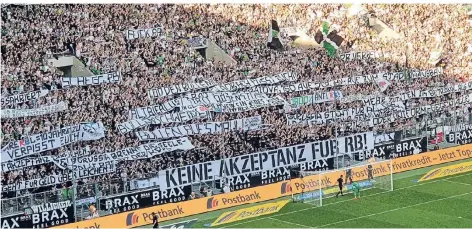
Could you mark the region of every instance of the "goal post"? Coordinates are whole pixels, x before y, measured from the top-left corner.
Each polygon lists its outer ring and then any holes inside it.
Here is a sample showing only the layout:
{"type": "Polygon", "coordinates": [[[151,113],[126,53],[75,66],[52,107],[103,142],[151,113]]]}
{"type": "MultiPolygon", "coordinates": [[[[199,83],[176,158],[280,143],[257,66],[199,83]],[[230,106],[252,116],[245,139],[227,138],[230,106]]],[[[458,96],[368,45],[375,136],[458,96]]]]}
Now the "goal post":
{"type": "Polygon", "coordinates": [[[376,160],[369,160],[351,167],[347,167],[342,169],[336,170],[318,172],[316,171],[299,171],[299,177],[290,180],[290,185],[292,193],[292,200],[295,202],[301,202],[318,206],[323,206],[323,202],[328,198],[335,197],[339,190],[337,179],[343,176],[343,194],[347,194],[352,193],[352,183],[356,182],[360,187],[361,193],[361,197],[367,195],[372,195],[376,193],[393,191],[393,177],[392,160],[374,161],[376,160]]]}

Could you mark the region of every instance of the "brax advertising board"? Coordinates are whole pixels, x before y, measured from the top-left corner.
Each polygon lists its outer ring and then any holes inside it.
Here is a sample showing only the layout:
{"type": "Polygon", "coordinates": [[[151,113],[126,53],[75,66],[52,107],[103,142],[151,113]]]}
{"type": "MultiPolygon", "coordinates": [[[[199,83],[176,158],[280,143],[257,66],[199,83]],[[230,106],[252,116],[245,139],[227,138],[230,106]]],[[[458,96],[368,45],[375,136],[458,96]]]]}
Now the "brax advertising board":
{"type": "MultiPolygon", "coordinates": [[[[144,226],[152,223],[152,218],[151,213],[154,212],[159,216],[161,222],[165,221],[232,207],[250,203],[254,203],[274,199],[294,193],[299,193],[308,189],[315,189],[320,186],[327,187],[337,185],[336,180],[342,172],[333,172],[321,177],[321,185],[317,177],[310,179],[310,175],[302,180],[298,179],[291,180],[291,184],[283,181],[254,188],[251,188],[224,194],[182,202],[165,204],[116,214],[70,224],[60,225],[53,228],[73,228],[77,229],[94,228],[130,228],[144,226]]],[[[472,158],[472,144],[458,146],[440,150],[393,159],[392,165],[394,173],[401,172],[464,159],[472,158]]],[[[388,168],[389,162],[376,164],[374,168],[374,176],[388,174],[390,170],[388,168]]],[[[364,172],[353,169],[353,179],[362,179],[368,175],[364,172]]]]}

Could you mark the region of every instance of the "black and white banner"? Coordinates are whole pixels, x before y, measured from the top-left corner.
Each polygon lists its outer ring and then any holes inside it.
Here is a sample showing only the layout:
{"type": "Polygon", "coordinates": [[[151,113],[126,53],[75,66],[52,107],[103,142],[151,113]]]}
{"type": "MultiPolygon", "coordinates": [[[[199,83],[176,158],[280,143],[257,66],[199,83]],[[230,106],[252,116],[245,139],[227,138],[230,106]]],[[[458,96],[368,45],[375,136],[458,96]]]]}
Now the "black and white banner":
{"type": "Polygon", "coordinates": [[[0,116],[5,119],[10,118],[15,118],[28,117],[45,115],[54,113],[64,111],[68,109],[68,105],[67,104],[63,102],[59,102],[59,103],[51,105],[43,106],[31,109],[2,109],[0,112],[0,116]]]}
{"type": "Polygon", "coordinates": [[[426,137],[418,137],[416,138],[402,139],[397,142],[393,139],[389,141],[384,142],[375,145],[373,150],[355,153],[354,158],[360,161],[366,160],[372,157],[383,159],[388,159],[413,155],[423,153],[428,151],[427,146],[428,146],[426,137]]]}
{"type": "Polygon", "coordinates": [[[152,116],[147,118],[141,119],[133,119],[117,125],[118,130],[122,134],[128,133],[136,129],[144,127],[152,124],[153,125],[165,124],[174,123],[180,123],[189,121],[195,119],[203,118],[207,118],[211,117],[211,113],[209,113],[207,108],[203,107],[199,107],[196,109],[175,113],[170,113],[162,115],[156,116],[152,116]]]}
{"type": "Polygon", "coordinates": [[[145,141],[165,139],[179,137],[195,135],[206,134],[220,133],[234,131],[245,131],[259,129],[262,124],[262,120],[261,116],[255,116],[247,118],[238,119],[220,122],[213,122],[197,124],[192,124],[184,125],[173,127],[169,127],[157,129],[153,131],[140,131],[135,133],[140,141],[145,141]]]}
{"type": "Polygon", "coordinates": [[[458,144],[462,145],[472,143],[472,127],[469,126],[469,128],[458,131],[453,131],[446,134],[446,142],[451,143],[458,144]]]}
{"type": "Polygon", "coordinates": [[[181,104],[181,99],[172,99],[174,100],[167,101],[161,104],[144,107],[140,107],[133,109],[129,111],[129,115],[130,119],[140,119],[147,118],[152,116],[156,116],[173,111],[177,106],[178,108],[181,104]]]}
{"type": "Polygon", "coordinates": [[[3,172],[18,170],[25,168],[43,164],[51,163],[55,162],[54,161],[51,156],[45,156],[41,157],[38,157],[24,158],[17,160],[13,161],[3,162],[1,163],[2,171],[3,172]]]}
{"type": "Polygon", "coordinates": [[[351,108],[343,110],[336,110],[311,114],[286,114],[287,122],[289,125],[298,124],[312,125],[313,124],[323,124],[330,120],[339,120],[346,119],[350,117],[353,118],[359,116],[365,117],[369,118],[376,115],[379,111],[389,108],[383,105],[376,105],[372,106],[366,106],[359,108],[351,108]]]}
{"type": "Polygon", "coordinates": [[[34,155],[36,156],[27,157],[12,161],[4,162],[1,163],[2,171],[3,172],[18,170],[38,165],[50,163],[54,163],[63,169],[62,162],[68,160],[71,158],[81,157],[86,156],[90,154],[90,149],[88,145],[84,148],[76,151],[70,151],[65,153],[58,156],[42,156],[34,155]]]}
{"type": "Polygon", "coordinates": [[[150,207],[170,203],[176,203],[181,202],[187,200],[192,191],[191,186],[181,186],[183,187],[178,187],[166,189],[161,188],[143,191],[127,194],[116,196],[112,196],[104,198],[99,200],[100,209],[108,212],[111,214],[116,214],[118,213],[136,210],[142,208],[150,207]]]}
{"type": "Polygon", "coordinates": [[[250,87],[249,91],[261,93],[274,94],[286,93],[299,92],[308,90],[313,89],[317,86],[317,83],[307,82],[299,82],[301,83],[297,83],[289,85],[272,85],[266,86],[250,87]]]}
{"type": "Polygon", "coordinates": [[[67,164],[73,165],[77,164],[82,165],[97,163],[106,163],[112,161],[120,161],[135,160],[151,158],[164,153],[169,152],[180,150],[189,150],[194,148],[194,147],[188,138],[184,136],[184,138],[158,142],[149,143],[133,147],[126,148],[109,153],[94,154],[87,156],[76,158],[68,158],[67,164]]]}
{"type": "Polygon", "coordinates": [[[54,185],[56,185],[77,179],[79,179],[101,175],[112,173],[116,172],[116,168],[115,164],[109,164],[106,166],[78,166],[76,171],[64,170],[64,174],[58,175],[51,175],[40,178],[32,179],[28,180],[18,181],[17,183],[5,185],[1,187],[3,192],[15,191],[19,190],[39,188],[54,185]]]}
{"type": "Polygon", "coordinates": [[[270,98],[253,100],[247,101],[243,101],[232,103],[217,104],[215,105],[213,104],[207,108],[210,110],[219,113],[237,113],[266,107],[270,107],[282,105],[289,105],[282,97],[278,96],[270,98]]]}
{"type": "Polygon", "coordinates": [[[126,30],[125,29],[124,34],[127,40],[130,40],[142,38],[151,38],[161,36],[163,35],[163,28],[161,27],[154,27],[156,28],[144,29],[140,29],[126,30]]]}
{"type": "Polygon", "coordinates": [[[287,122],[289,124],[315,125],[324,124],[331,122],[335,122],[348,121],[352,122],[357,121],[366,122],[368,126],[373,126],[381,124],[394,122],[396,120],[418,117],[419,115],[437,112],[445,112],[456,106],[458,106],[472,103],[472,93],[458,98],[454,100],[450,100],[446,102],[405,109],[399,105],[387,106],[380,104],[358,108],[354,108],[309,114],[286,114],[287,122]]]}
{"type": "Polygon", "coordinates": [[[192,37],[187,40],[187,43],[190,47],[195,48],[206,48],[208,46],[207,43],[207,39],[202,37],[192,37]]]}
{"type": "Polygon", "coordinates": [[[118,83],[121,81],[122,77],[120,73],[121,72],[112,72],[110,73],[109,73],[98,75],[79,77],[62,77],[61,79],[62,85],[63,87],[76,86],[81,86],[96,85],[112,83],[118,83]]]}
{"type": "Polygon", "coordinates": [[[203,93],[192,93],[188,94],[181,98],[181,102],[180,109],[183,110],[189,110],[197,108],[199,106],[204,106],[209,108],[214,111],[214,109],[211,109],[219,106],[223,104],[234,104],[239,102],[243,102],[263,99],[267,99],[269,98],[266,94],[258,93],[245,92],[241,93],[227,92],[223,92],[207,93],[201,92],[203,93]]]}
{"type": "Polygon", "coordinates": [[[27,214],[23,213],[7,216],[5,217],[1,216],[1,229],[26,228],[47,228],[71,223],[75,222],[74,212],[73,205],[70,201],[63,201],[56,203],[47,203],[39,205],[34,205],[30,208],[26,210],[27,214]]]}
{"type": "Polygon", "coordinates": [[[162,104],[145,107],[135,108],[137,109],[130,110],[129,115],[132,119],[138,118],[140,119],[158,115],[169,112],[176,108],[180,108],[180,111],[186,111],[196,109],[200,106],[205,106],[207,107],[225,103],[234,103],[244,101],[248,101],[268,98],[268,96],[264,94],[258,93],[252,93],[244,92],[240,93],[228,92],[217,92],[213,93],[203,92],[196,93],[191,93],[187,94],[180,98],[175,99],[162,103],[162,104]]]}
{"type": "Polygon", "coordinates": [[[385,96],[380,91],[376,91],[371,94],[365,95],[360,93],[358,94],[354,94],[346,96],[344,96],[341,98],[339,100],[340,103],[349,103],[366,99],[370,99],[385,96]]]}
{"type": "Polygon", "coordinates": [[[258,78],[241,80],[234,81],[216,86],[212,88],[211,87],[211,91],[215,92],[234,91],[242,89],[256,86],[261,85],[266,85],[277,84],[283,82],[293,82],[298,80],[299,78],[297,74],[292,72],[285,72],[272,76],[267,76],[258,78]]]}
{"type": "Polygon", "coordinates": [[[64,127],[64,128],[54,130],[50,132],[29,136],[22,140],[9,142],[2,148],[1,161],[4,162],[21,158],[37,154],[49,150],[55,149],[79,141],[99,140],[105,136],[104,132],[105,130],[102,123],[98,122],[99,123],[82,123],[77,125],[64,127]]]}
{"type": "Polygon", "coordinates": [[[1,102],[1,107],[23,103],[35,100],[38,100],[39,98],[44,96],[48,94],[50,92],[47,90],[41,90],[39,91],[33,91],[20,94],[17,94],[9,96],[3,97],[2,95],[1,102]]]}
{"type": "Polygon", "coordinates": [[[424,98],[438,97],[447,94],[460,92],[464,92],[472,90],[472,80],[471,82],[461,83],[454,85],[449,85],[447,86],[430,88],[422,90],[416,90],[405,92],[393,97],[383,96],[371,96],[357,99],[363,102],[364,105],[388,104],[390,103],[401,102],[407,100],[413,99],[424,98]]]}
{"type": "Polygon", "coordinates": [[[289,166],[285,166],[253,173],[248,173],[240,175],[231,176],[223,177],[215,182],[217,188],[222,188],[227,184],[233,192],[234,191],[275,183],[286,180],[294,179],[299,178],[299,171],[324,171],[334,169],[334,158],[328,158],[326,159],[322,159],[301,163],[295,165],[289,166]]]}
{"type": "Polygon", "coordinates": [[[16,214],[7,216],[3,216],[0,218],[1,226],[2,229],[6,229],[23,228],[33,228],[32,224],[31,215],[26,215],[23,213],[20,213],[16,214]]]}
{"type": "Polygon", "coordinates": [[[367,132],[340,138],[302,144],[271,150],[220,160],[212,161],[165,170],[159,172],[159,186],[162,188],[171,188],[199,182],[211,181],[223,177],[232,177],[245,174],[261,172],[270,169],[287,166],[292,166],[308,162],[331,158],[341,154],[345,154],[374,149],[374,137],[372,132],[367,132]]]}
{"type": "Polygon", "coordinates": [[[374,51],[362,51],[356,52],[357,51],[353,52],[339,54],[339,59],[343,61],[365,60],[371,60],[379,57],[379,53],[378,53],[374,51]]]}
{"type": "Polygon", "coordinates": [[[74,212],[73,205],[71,201],[67,200],[68,201],[63,201],[55,203],[44,203],[40,205],[35,205],[31,206],[31,210],[30,214],[32,222],[32,228],[47,228],[61,225],[75,222],[74,212]]]}
{"type": "Polygon", "coordinates": [[[151,89],[148,93],[150,99],[159,98],[176,94],[180,94],[192,91],[196,91],[214,86],[216,85],[216,82],[212,81],[202,81],[204,82],[194,83],[190,83],[178,85],[173,85],[159,88],[151,89]]]}
{"type": "Polygon", "coordinates": [[[438,76],[443,73],[441,68],[437,68],[433,69],[425,70],[421,71],[401,72],[387,72],[375,74],[368,75],[347,77],[327,82],[301,82],[290,85],[280,85],[262,86],[252,85],[249,91],[263,93],[272,94],[276,93],[297,92],[304,91],[312,89],[322,89],[331,88],[339,86],[357,85],[359,84],[376,83],[380,79],[391,81],[395,81],[411,79],[424,78],[429,78],[438,76]]]}

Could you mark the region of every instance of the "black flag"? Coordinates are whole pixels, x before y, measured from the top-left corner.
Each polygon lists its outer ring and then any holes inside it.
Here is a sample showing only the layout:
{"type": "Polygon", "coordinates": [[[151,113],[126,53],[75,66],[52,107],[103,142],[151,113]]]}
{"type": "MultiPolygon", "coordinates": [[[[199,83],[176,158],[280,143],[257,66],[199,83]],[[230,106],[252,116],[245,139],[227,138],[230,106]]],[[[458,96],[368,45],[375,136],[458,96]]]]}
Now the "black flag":
{"type": "Polygon", "coordinates": [[[283,44],[281,43],[280,36],[280,30],[277,21],[273,20],[271,20],[270,27],[269,26],[268,40],[267,47],[277,50],[282,50],[283,48],[283,44]]]}

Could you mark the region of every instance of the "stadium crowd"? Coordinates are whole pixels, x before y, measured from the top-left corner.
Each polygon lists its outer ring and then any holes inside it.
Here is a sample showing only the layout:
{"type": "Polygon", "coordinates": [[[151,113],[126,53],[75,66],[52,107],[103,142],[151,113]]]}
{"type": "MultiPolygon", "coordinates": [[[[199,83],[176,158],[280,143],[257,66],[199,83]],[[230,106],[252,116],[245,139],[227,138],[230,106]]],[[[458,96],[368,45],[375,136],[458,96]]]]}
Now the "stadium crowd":
{"type": "MultiPolygon", "coordinates": [[[[290,72],[298,74],[300,82],[324,82],[345,77],[417,69],[422,70],[434,68],[428,61],[431,49],[440,41],[443,46],[442,59],[438,66],[444,67],[441,77],[418,79],[411,81],[392,81],[389,89],[381,93],[375,84],[341,86],[334,89],[341,91],[344,98],[359,95],[380,95],[393,96],[406,91],[441,85],[449,85],[470,80],[472,65],[472,27],[466,22],[467,16],[460,5],[417,4],[365,5],[366,11],[380,19],[402,35],[400,39],[384,39],[365,24],[365,17],[347,15],[347,6],[331,4],[297,5],[230,5],[224,4],[202,5],[92,5],[80,4],[76,5],[2,5],[2,68],[2,96],[47,89],[49,94],[35,101],[7,106],[2,108],[26,109],[66,102],[69,108],[65,111],[42,116],[9,119],[1,118],[2,144],[27,136],[83,122],[103,122],[106,129],[106,138],[94,141],[80,142],[43,153],[43,155],[59,155],[70,150],[80,149],[88,145],[93,155],[142,144],[133,133],[122,134],[117,131],[117,125],[129,120],[129,110],[168,101],[174,97],[164,97],[151,102],[147,97],[148,91],[155,88],[210,79],[220,83],[290,72]],[[324,48],[302,48],[295,45],[287,36],[283,37],[284,50],[280,51],[267,48],[268,21],[276,18],[281,28],[300,26],[306,28],[309,36],[314,36],[324,19],[328,19],[339,27],[338,32],[345,40],[339,52],[349,52],[357,50],[376,50],[382,57],[377,59],[346,61],[328,57],[324,48]],[[123,80],[118,84],[63,88],[60,81],[63,72],[55,68],[47,60],[51,55],[71,50],[96,75],[114,71],[122,72],[123,80]],[[186,45],[187,39],[197,36],[212,40],[235,60],[235,65],[205,59],[186,45]],[[127,40],[122,33],[128,29],[151,28],[162,26],[164,36],[127,40]],[[406,55],[407,44],[411,45],[412,51],[406,55]]],[[[214,113],[211,118],[192,120],[186,123],[199,123],[228,120],[261,115],[265,129],[246,132],[231,132],[188,136],[196,150],[168,152],[151,159],[120,162],[116,173],[81,179],[79,184],[102,183],[101,190],[104,195],[124,189],[122,182],[110,183],[151,177],[160,170],[274,148],[370,130],[387,132],[421,124],[421,118],[405,119],[373,127],[366,125],[346,127],[341,121],[323,125],[287,125],[283,105],[235,113],[214,113]]],[[[51,163],[2,173],[2,185],[65,172],[51,163]]],[[[340,101],[316,104],[286,111],[305,114],[317,112],[362,107],[361,101],[340,101]]],[[[412,99],[407,106],[412,107],[452,100],[464,94],[454,93],[432,98],[412,99]]],[[[2,199],[71,186],[68,184],[37,189],[2,193],[2,199]]],[[[312,89],[300,92],[276,94],[288,100],[294,97],[312,94],[321,90],[312,89]]],[[[95,189],[85,185],[80,191],[86,196],[94,195],[95,189]]],[[[141,130],[181,125],[175,123],[164,125],[152,125],[141,130]]],[[[436,114],[432,117],[452,116],[453,108],[450,113],[436,114]]],[[[466,106],[462,115],[471,111],[466,106]]]]}

